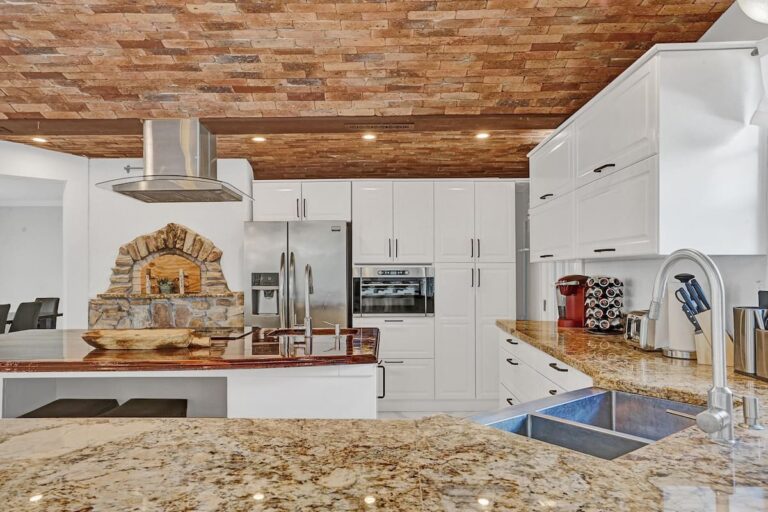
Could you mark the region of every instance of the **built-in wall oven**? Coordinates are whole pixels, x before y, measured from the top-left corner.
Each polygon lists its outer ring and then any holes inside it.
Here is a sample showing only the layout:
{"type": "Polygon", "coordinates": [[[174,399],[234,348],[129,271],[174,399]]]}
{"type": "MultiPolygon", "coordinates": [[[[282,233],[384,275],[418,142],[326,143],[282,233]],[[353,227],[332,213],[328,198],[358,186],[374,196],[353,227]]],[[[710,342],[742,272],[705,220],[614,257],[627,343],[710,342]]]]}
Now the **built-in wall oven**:
{"type": "Polygon", "coordinates": [[[353,269],[353,316],[359,317],[406,316],[434,316],[434,268],[427,266],[358,266],[353,269]]]}

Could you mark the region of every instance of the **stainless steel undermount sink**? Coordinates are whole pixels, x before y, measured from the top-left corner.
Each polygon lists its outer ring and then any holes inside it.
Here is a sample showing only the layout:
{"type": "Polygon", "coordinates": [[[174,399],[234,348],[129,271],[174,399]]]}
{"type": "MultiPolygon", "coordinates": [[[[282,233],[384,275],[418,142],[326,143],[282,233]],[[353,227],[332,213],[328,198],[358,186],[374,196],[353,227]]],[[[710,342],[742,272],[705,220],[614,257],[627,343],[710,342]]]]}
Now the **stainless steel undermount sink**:
{"type": "Polygon", "coordinates": [[[669,400],[622,392],[610,391],[599,388],[587,388],[503,409],[493,413],[474,416],[475,421],[502,430],[609,460],[614,459],[695,424],[694,416],[705,408],[669,400]]]}

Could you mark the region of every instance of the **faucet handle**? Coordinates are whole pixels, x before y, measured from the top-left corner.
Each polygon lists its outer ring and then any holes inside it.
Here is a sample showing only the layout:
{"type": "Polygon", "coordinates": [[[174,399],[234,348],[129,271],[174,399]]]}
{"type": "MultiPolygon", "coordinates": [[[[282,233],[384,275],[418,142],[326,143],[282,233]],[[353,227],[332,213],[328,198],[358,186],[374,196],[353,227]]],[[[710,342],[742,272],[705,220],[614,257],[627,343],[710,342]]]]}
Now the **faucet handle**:
{"type": "Polygon", "coordinates": [[[754,396],[743,396],[743,407],[744,423],[750,430],[763,430],[764,426],[759,423],[760,410],[758,397],[754,396]]]}

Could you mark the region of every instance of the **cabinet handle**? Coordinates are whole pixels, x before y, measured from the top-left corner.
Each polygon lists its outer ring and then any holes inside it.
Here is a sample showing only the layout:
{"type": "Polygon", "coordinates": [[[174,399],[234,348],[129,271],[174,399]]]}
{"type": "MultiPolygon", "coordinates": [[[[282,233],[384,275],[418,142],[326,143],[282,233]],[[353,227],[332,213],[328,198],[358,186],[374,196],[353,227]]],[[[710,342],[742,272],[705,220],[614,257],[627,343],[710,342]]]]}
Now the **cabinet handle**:
{"type": "Polygon", "coordinates": [[[608,164],[606,164],[596,168],[592,171],[595,173],[600,173],[605,169],[609,168],[616,167],[616,164],[612,163],[608,164]]]}
{"type": "Polygon", "coordinates": [[[514,361],[513,359],[509,358],[507,358],[506,361],[511,365],[515,366],[519,365],[519,363],[514,361]]]}
{"type": "Polygon", "coordinates": [[[507,398],[506,401],[510,406],[514,406],[515,405],[514,401],[511,398],[507,398]]]}
{"type": "Polygon", "coordinates": [[[614,248],[604,248],[600,249],[596,249],[592,252],[598,253],[611,252],[616,252],[616,249],[614,248]]]}
{"type": "Polygon", "coordinates": [[[554,254],[543,254],[545,255],[540,255],[539,258],[543,259],[547,258],[551,258],[554,257],[554,254]]]}
{"type": "Polygon", "coordinates": [[[405,362],[402,360],[385,360],[384,363],[387,364],[402,364],[405,362]]]}
{"type": "Polygon", "coordinates": [[[481,269],[478,268],[477,271],[477,287],[480,287],[481,285],[481,269]]]}
{"type": "Polygon", "coordinates": [[[470,240],[471,254],[471,258],[474,258],[474,240],[472,237],[470,240]]]}
{"type": "Polygon", "coordinates": [[[556,364],[558,363],[552,362],[554,363],[550,363],[549,366],[557,371],[562,372],[568,372],[568,369],[566,368],[561,368],[556,364]]]}
{"type": "Polygon", "coordinates": [[[474,279],[474,269],[475,268],[471,269],[471,287],[473,287],[475,286],[474,279]]]}
{"type": "Polygon", "coordinates": [[[477,256],[479,259],[481,255],[480,244],[480,240],[478,237],[477,242],[477,256]]]}
{"type": "Polygon", "coordinates": [[[296,214],[297,218],[301,218],[300,211],[300,201],[298,197],[296,200],[296,214]]]}
{"type": "Polygon", "coordinates": [[[376,397],[379,399],[381,399],[385,398],[386,392],[386,367],[382,365],[378,365],[378,366],[382,371],[382,395],[376,397]]]}
{"type": "Polygon", "coordinates": [[[506,342],[512,345],[519,345],[519,343],[518,342],[513,340],[514,339],[506,339],[506,342]]]}
{"type": "Polygon", "coordinates": [[[401,323],[405,321],[402,319],[385,319],[384,322],[387,323],[401,323]]]}
{"type": "Polygon", "coordinates": [[[307,215],[307,198],[303,199],[303,216],[306,220],[307,215]]]}
{"type": "Polygon", "coordinates": [[[552,197],[555,195],[552,193],[548,193],[541,196],[540,195],[540,200],[544,200],[550,197],[552,197]]]}
{"type": "Polygon", "coordinates": [[[388,239],[388,257],[391,258],[392,256],[392,238],[388,239]]]}
{"type": "Polygon", "coordinates": [[[397,259],[399,252],[399,239],[396,238],[395,241],[395,256],[397,259]]]}
{"type": "Polygon", "coordinates": [[[548,389],[548,393],[551,395],[555,395],[557,394],[557,390],[553,389],[549,390],[548,389]]]}

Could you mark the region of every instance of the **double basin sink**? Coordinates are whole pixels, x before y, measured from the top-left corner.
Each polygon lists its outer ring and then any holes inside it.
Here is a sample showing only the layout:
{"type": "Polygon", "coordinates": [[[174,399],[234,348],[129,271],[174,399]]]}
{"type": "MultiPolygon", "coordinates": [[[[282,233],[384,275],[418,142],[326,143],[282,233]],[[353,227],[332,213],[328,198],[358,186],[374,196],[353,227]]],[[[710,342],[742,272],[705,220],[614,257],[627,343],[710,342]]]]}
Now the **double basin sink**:
{"type": "Polygon", "coordinates": [[[705,408],[675,401],[597,388],[586,388],[503,409],[493,413],[474,416],[474,421],[508,432],[609,460],[619,457],[691,426],[695,425],[695,416],[705,408]]]}

